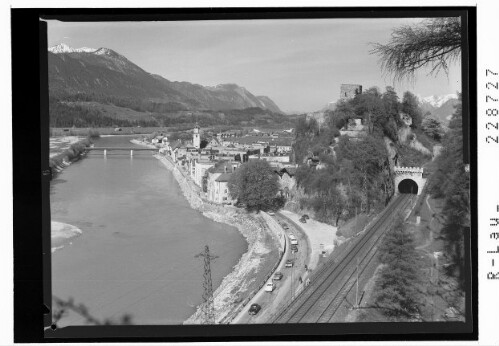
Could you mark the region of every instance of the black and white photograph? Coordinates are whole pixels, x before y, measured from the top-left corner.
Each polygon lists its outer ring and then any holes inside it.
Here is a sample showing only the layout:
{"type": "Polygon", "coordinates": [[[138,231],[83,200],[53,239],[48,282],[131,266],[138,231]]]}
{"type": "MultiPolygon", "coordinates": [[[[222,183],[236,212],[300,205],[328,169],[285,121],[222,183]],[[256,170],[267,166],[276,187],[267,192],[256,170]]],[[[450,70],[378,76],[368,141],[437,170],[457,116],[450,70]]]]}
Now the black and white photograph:
{"type": "Polygon", "coordinates": [[[469,226],[469,177],[463,159],[461,88],[461,17],[370,19],[238,20],[186,22],[127,22],[71,23],[48,20],[48,58],[50,129],[52,284],[54,322],[58,327],[102,323],[149,324],[310,323],[382,321],[465,321],[463,230],[469,226]]]}
{"type": "Polygon", "coordinates": [[[330,9],[308,13],[301,10],[246,13],[233,9],[225,14],[177,9],[163,18],[127,14],[122,17],[105,12],[59,13],[53,9],[40,14],[40,113],[43,219],[43,333],[49,340],[75,329],[79,339],[101,327],[117,331],[110,338],[138,326],[193,328],[211,328],[215,335],[242,335],[230,328],[262,328],[262,335],[312,335],[305,328],[321,328],[321,336],[366,333],[400,334],[406,329],[431,339],[432,333],[476,333],[472,327],[476,322],[476,228],[473,213],[473,155],[469,117],[476,113],[475,81],[470,82],[470,51],[470,8],[345,11],[330,9]]]}

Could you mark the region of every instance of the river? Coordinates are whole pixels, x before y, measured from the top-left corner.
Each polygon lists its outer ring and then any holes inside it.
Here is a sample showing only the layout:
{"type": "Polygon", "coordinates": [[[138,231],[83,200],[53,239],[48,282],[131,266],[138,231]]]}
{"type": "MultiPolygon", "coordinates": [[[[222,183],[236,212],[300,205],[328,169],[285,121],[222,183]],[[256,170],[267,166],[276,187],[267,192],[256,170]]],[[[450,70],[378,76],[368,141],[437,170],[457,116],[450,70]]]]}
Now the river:
{"type": "MultiPolygon", "coordinates": [[[[247,243],[236,228],[210,220],[198,212],[190,208],[172,174],[149,152],[135,152],[132,158],[129,152],[111,152],[105,158],[101,152],[92,152],[85,158],[69,166],[52,181],[50,196],[52,220],[73,225],[82,230],[81,234],[57,244],[60,248],[52,254],[52,295],[62,299],[73,298],[76,304],[84,304],[92,316],[102,320],[108,318],[117,319],[126,314],[131,315],[133,324],[180,324],[194,312],[196,306],[202,302],[203,286],[203,258],[194,256],[203,252],[205,245],[209,245],[211,252],[219,257],[211,262],[213,289],[217,288],[224,276],[229,273],[247,248],[247,243]]],[[[130,136],[101,137],[95,142],[95,146],[139,147],[129,142],[130,136]]],[[[59,326],[85,324],[84,319],[75,313],[70,313],[58,322],[59,326]]]]}

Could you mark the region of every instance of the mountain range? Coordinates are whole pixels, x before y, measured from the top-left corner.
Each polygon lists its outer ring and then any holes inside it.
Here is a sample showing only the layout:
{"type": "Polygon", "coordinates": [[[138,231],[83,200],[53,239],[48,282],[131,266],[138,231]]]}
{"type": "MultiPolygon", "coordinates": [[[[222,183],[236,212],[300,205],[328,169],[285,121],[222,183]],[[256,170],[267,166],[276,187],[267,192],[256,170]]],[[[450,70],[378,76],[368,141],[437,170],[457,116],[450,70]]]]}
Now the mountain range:
{"type": "Polygon", "coordinates": [[[63,44],[48,48],[48,56],[49,92],[52,97],[63,97],[80,94],[93,95],[102,95],[123,98],[139,99],[144,102],[150,102],[168,105],[173,110],[223,110],[252,108],[256,107],[276,113],[283,113],[275,103],[267,96],[256,96],[244,88],[235,84],[221,84],[213,87],[185,82],[171,81],[161,76],[147,72],[123,56],[108,48],[73,48],[63,44]]]}
{"type": "Polygon", "coordinates": [[[442,124],[446,125],[448,124],[455,109],[455,106],[458,102],[458,96],[455,94],[449,94],[445,95],[437,96],[435,95],[424,98],[418,95],[420,106],[424,113],[430,112],[433,117],[439,120],[442,124]]]}

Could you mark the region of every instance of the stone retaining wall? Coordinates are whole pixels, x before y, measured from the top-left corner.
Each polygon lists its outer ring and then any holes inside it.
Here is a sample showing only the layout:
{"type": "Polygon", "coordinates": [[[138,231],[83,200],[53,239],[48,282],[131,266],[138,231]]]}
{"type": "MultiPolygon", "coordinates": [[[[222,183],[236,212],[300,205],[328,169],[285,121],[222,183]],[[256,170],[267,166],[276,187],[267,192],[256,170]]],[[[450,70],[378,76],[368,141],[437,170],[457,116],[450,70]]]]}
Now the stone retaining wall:
{"type": "Polygon", "coordinates": [[[285,247],[285,239],[286,237],[283,229],[276,220],[266,213],[265,212],[261,212],[262,216],[266,223],[268,227],[273,233],[276,239],[278,239],[279,243],[279,251],[283,252],[285,247]]]}

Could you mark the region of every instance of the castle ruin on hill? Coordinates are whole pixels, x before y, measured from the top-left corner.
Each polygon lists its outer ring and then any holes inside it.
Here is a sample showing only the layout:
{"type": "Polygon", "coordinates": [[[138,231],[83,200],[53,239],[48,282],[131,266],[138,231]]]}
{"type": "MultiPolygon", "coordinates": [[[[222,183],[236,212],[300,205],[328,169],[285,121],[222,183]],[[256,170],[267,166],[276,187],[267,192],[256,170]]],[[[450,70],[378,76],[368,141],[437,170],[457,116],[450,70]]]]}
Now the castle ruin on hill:
{"type": "Polygon", "coordinates": [[[355,97],[355,95],[363,93],[362,92],[362,85],[354,84],[341,84],[340,91],[340,100],[345,100],[350,99],[355,97]]]}

